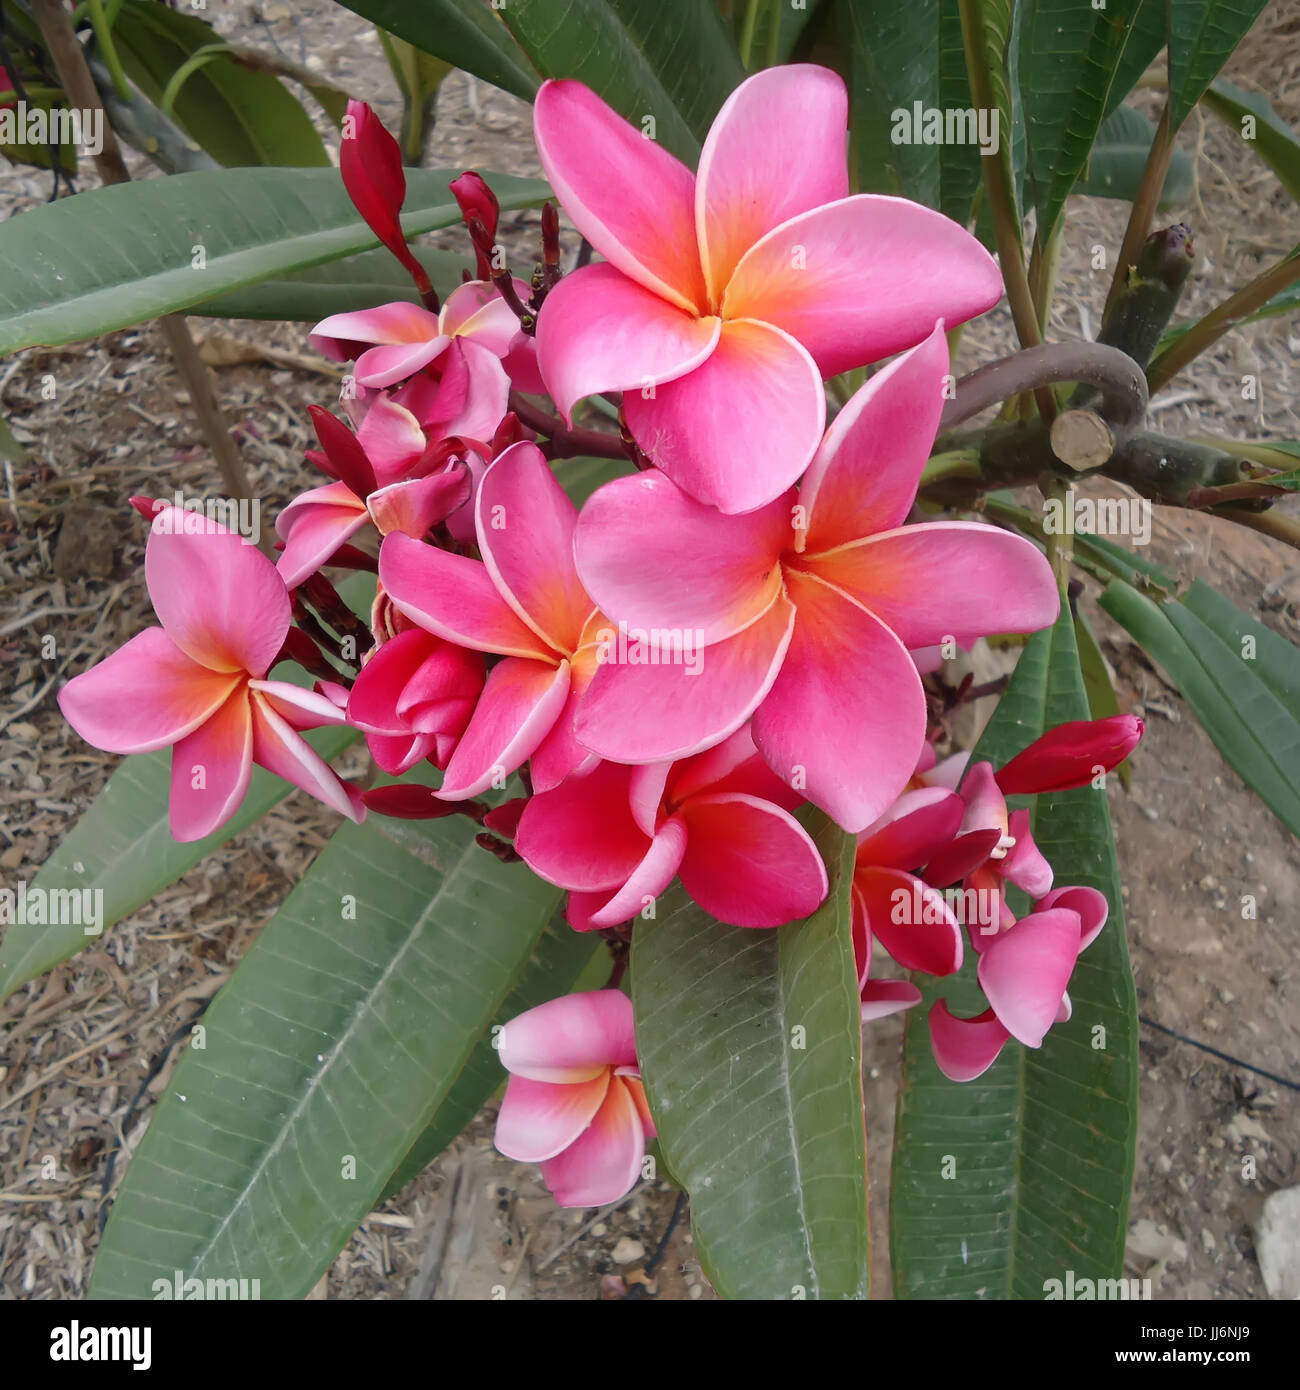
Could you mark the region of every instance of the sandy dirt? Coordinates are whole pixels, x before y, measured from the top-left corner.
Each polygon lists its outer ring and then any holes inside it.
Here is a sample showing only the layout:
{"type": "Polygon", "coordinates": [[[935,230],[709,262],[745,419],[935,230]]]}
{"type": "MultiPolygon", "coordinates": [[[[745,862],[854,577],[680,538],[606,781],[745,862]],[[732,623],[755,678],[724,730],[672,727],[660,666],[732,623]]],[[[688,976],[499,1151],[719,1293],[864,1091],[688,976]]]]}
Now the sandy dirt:
{"type": "MultiPolygon", "coordinates": [[[[129,494],[211,490],[216,475],[156,328],[146,327],[70,348],[30,350],[0,364],[0,409],[27,450],[0,498],[0,785],[0,877],[29,880],[98,791],[117,760],[90,749],[63,724],[53,700],[58,683],[101,658],[152,619],[141,575],[144,530],[124,508],[129,494]],[[53,633],[60,659],[42,659],[41,637],[53,633]]],[[[225,979],[334,828],[329,813],[297,794],[84,952],[0,1007],[0,1297],[51,1299],[83,1294],[98,1241],[109,1153],[119,1179],[175,1060],[170,1042],[225,979]]],[[[1300,1016],[1295,961],[1300,862],[1295,841],[1223,761],[1182,701],[1124,634],[1096,610],[1091,581],[1084,602],[1114,668],[1122,704],[1147,720],[1130,793],[1110,787],[1140,1005],[1145,1018],[1268,1070],[1300,1080],[1300,1016]],[[1258,919],[1241,919],[1241,895],[1257,896],[1258,919]]],[[[687,1217],[667,1183],[645,1185],[612,1210],[560,1212],[536,1172],[493,1153],[491,1106],[432,1168],[365,1221],[312,1296],[335,1298],[683,1299],[715,1297],[694,1258],[687,1217]]],[[[1152,1277],[1157,1298],[1263,1298],[1250,1228],[1265,1195],[1300,1180],[1297,1094],[1144,1026],[1140,1126],[1128,1272],[1152,1277]],[[1243,1156],[1255,1157],[1258,1177],[1243,1181],[1243,1156]]],[[[1298,241],[1297,210],[1272,175],[1219,126],[1194,115],[1181,139],[1198,160],[1194,201],[1161,217],[1192,223],[1201,255],[1183,310],[1201,314],[1298,241]]],[[[1259,439],[1300,437],[1295,388],[1300,326],[1278,318],[1231,334],[1153,402],[1153,419],[1172,434],[1219,433],[1259,439]],[[1243,375],[1259,377],[1259,399],[1242,399],[1243,375]]],[[[1147,555],[1189,582],[1200,576],[1292,642],[1300,638],[1300,556],[1224,521],[1160,509],[1147,555]]],[[[331,399],[328,376],[260,359],[217,369],[219,393],[268,516],[315,479],[300,457],[310,437],[304,405],[331,399]]],[[[221,27],[318,68],[393,121],[398,110],[376,40],[352,14],[313,3],[228,6],[221,27]]],[[[454,73],[441,92],[429,164],[538,173],[523,104],[454,73]]],[[[1094,333],[1109,276],[1090,269],[1093,246],[1118,247],[1125,207],[1079,198],[1071,203],[1052,338],[1094,333]]],[[[890,1019],[867,1032],[875,1288],[887,1298],[886,1185],[902,1026],[890,1019]]],[[[1285,118],[1300,126],[1300,26],[1267,12],[1232,62],[1234,80],[1267,92],[1285,118]]],[[[306,353],[304,326],[193,322],[263,349],[306,353]]],[[[961,371],[1013,346],[1003,309],[967,331],[961,371]]],[[[12,214],[45,199],[49,179],[30,169],[0,169],[2,205],[12,214]]],[[[535,244],[537,214],[510,215],[507,245],[535,244]]]]}

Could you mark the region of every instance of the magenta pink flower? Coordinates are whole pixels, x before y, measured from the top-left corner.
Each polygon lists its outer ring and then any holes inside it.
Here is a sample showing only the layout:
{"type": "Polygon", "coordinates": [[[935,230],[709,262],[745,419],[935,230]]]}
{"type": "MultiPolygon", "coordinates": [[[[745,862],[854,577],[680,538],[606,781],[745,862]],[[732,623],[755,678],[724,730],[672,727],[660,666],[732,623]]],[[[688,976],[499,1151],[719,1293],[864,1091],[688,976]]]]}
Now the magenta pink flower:
{"type": "MultiPolygon", "coordinates": [[[[490,435],[506,409],[510,381],[531,394],[543,390],[537,371],[533,339],[523,333],[518,318],[490,281],[473,281],[456,287],[437,314],[407,301],[394,301],[374,308],[331,315],[313,328],[310,343],[333,361],[355,360],[354,376],[358,385],[373,390],[404,382],[436,363],[439,377],[450,371],[464,374],[466,391],[497,403],[495,421],[477,436],[490,435]]],[[[515,289],[525,301],[532,294],[528,284],[515,280],[515,289]]],[[[460,423],[454,433],[473,433],[460,423]]]]}
{"type": "Polygon", "coordinates": [[[656,1135],[637,1068],[631,1001],[619,991],[606,989],[556,998],[509,1021],[497,1036],[498,1056],[511,1074],[496,1124],[495,1145],[502,1154],[519,1161],[540,1164],[546,1184],[562,1207],[595,1207],[618,1201],[630,1191],[639,1177],[647,1141],[656,1135]]]}
{"type": "Polygon", "coordinates": [[[679,763],[633,767],[605,762],[528,801],[519,823],[514,845],[531,868],[544,879],[570,890],[568,921],[579,930],[610,927],[637,917],[679,874],[685,891],[718,921],[745,927],[775,927],[811,915],[829,890],[824,864],[809,836],[789,812],[804,799],[780,782],[758,756],[746,727],[714,749],[679,763]]]}
{"type": "Polygon", "coordinates": [[[481,699],[448,765],[440,795],[448,800],[478,796],[530,758],[534,785],[540,791],[557,785],[568,773],[596,759],[576,741],[573,718],[598,662],[597,634],[602,622],[573,567],[573,540],[577,513],[535,444],[521,442],[508,448],[485,472],[476,501],[476,531],[482,562],[435,548],[398,532],[387,536],[380,550],[380,583],[394,607],[426,632],[463,647],[504,657],[490,671],[481,699]]]}
{"type": "Polygon", "coordinates": [[[347,704],[348,722],[366,733],[367,743],[378,766],[396,777],[426,759],[445,769],[473,713],[487,677],[483,655],[445,641],[413,627],[384,642],[368,660],[353,685],[347,704]]]}
{"type": "Polygon", "coordinates": [[[173,744],[170,814],[172,836],[180,842],[201,839],[229,819],[245,796],[254,762],[305,790],[349,819],[360,821],[365,815],[360,798],[300,736],[298,730],[345,721],[335,704],[325,696],[265,677],[281,650],[290,627],[290,599],[272,562],[235,534],[197,514],[163,506],[155,516],[146,548],[145,571],[150,598],[162,626],[139,633],[113,654],[63,687],[58,696],[63,715],[77,732],[95,747],[121,754],[153,751],[173,744]]]}
{"type": "Polygon", "coordinates": [[[544,82],[534,108],[535,136],[545,172],[570,219],[606,261],[572,272],[547,296],[538,320],[538,352],[544,380],[567,421],[577,401],[596,393],[622,390],[625,419],[640,446],[687,494],[729,512],[745,512],[771,501],[793,484],[814,456],[826,422],[823,378],[888,356],[923,340],[940,317],[954,325],[990,309],[1002,295],[1001,273],[979,243],[957,224],[919,205],[892,197],[849,196],[846,155],[847,93],[841,78],[825,68],[789,64],[752,75],[725,102],[703,146],[697,175],[621,118],[583,84],[570,80],[544,82]]]}
{"type": "Polygon", "coordinates": [[[310,407],[321,450],[309,452],[308,457],[337,480],[296,496],[276,518],[276,530],[285,545],[276,565],[287,587],[293,589],[325,565],[351,537],[372,522],[382,535],[397,530],[418,538],[471,499],[472,466],[456,452],[457,440],[431,444],[412,413],[389,399],[376,398],[365,412],[356,435],[332,414],[317,407],[310,407]]]}
{"type": "Polygon", "coordinates": [[[606,615],[640,629],[693,633],[702,649],[697,675],[684,668],[610,663],[600,666],[578,716],[578,737],[600,756],[628,764],[683,758],[721,741],[752,715],[754,740],[772,770],[851,831],[861,831],[888,809],[910,779],[925,739],[927,705],[909,649],[934,645],[948,635],[1034,630],[1054,622],[1060,602],[1050,566],[1031,542],[984,524],[961,522],[905,525],[938,423],[948,353],[940,325],[925,342],[880,371],[854,396],[829,429],[801,487],[744,516],[727,516],[694,500],[661,473],[647,472],[616,480],[595,493],[581,513],[576,536],[577,566],[588,591],[606,615]]]}
{"type": "Polygon", "coordinates": [[[1040,1047],[1051,1024],[1068,1020],[1072,1009],[1066,989],[1080,951],[1094,939],[1105,922],[1108,908],[1104,895],[1091,888],[1069,886],[1038,902],[1034,911],[994,938],[981,953],[976,978],[991,1007],[968,1020],[953,1015],[944,1000],[936,1001],[929,1016],[932,1049],[940,1069],[950,1080],[967,1081],[979,1076],[993,1064],[1005,1043],[1013,1038],[1032,1048],[1040,1047]]]}

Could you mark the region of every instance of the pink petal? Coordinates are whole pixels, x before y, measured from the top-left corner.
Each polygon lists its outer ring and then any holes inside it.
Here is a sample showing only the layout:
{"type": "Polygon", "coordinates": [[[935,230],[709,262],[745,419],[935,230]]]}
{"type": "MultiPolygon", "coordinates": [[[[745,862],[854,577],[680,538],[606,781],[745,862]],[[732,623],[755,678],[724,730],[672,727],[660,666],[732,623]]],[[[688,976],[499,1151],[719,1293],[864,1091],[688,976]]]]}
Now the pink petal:
{"type": "Polygon", "coordinates": [[[505,778],[525,762],[554,724],[565,704],[569,689],[569,665],[564,661],[557,667],[545,662],[510,656],[491,670],[477,707],[450,761],[438,795],[445,800],[460,800],[478,796],[492,786],[503,786],[505,778]]]}
{"type": "Polygon", "coordinates": [[[767,790],[788,794],[790,789],[766,767],[756,750],[750,725],[744,725],[722,742],[692,757],[673,764],[663,764],[640,770],[644,773],[659,772],[659,789],[654,800],[654,806],[665,791],[675,804],[698,794],[718,791],[743,792],[771,800],[767,790]]]}
{"type": "Polygon", "coordinates": [[[379,394],[370,398],[357,430],[357,438],[373,468],[377,487],[386,486],[403,478],[411,467],[424,455],[429,442],[419,420],[412,411],[389,395],[379,394]]]}
{"type": "Polygon", "coordinates": [[[654,294],[607,263],[597,263],[569,273],[547,296],[537,322],[537,360],[548,391],[566,421],[571,422],[574,404],[588,396],[609,391],[641,392],[693,371],[713,353],[723,326],[716,316],[699,317],[654,294]]]}
{"type": "Polygon", "coordinates": [[[440,335],[424,341],[371,347],[358,357],[354,366],[353,374],[357,384],[370,389],[385,388],[404,381],[420,371],[447,350],[450,340],[440,335]]]}
{"type": "Polygon", "coordinates": [[[547,881],[567,889],[590,892],[611,891],[623,885],[645,855],[651,838],[634,820],[629,801],[630,767],[602,761],[590,773],[572,777],[553,789],[530,797],[521,816],[514,845],[535,873],[547,881]]]}
{"type": "Polygon", "coordinates": [[[907,980],[869,980],[863,987],[861,994],[861,1021],[865,1024],[906,1010],[921,1002],[922,996],[920,989],[907,980]]]}
{"type": "Polygon", "coordinates": [[[425,630],[454,643],[477,650],[554,662],[557,655],[532,629],[525,625],[502,597],[483,563],[430,546],[398,532],[388,535],[381,545],[379,561],[380,584],[398,610],[425,630]]]}
{"type": "Polygon", "coordinates": [[[980,867],[998,847],[1008,830],[1008,814],[1004,796],[997,786],[991,763],[981,762],[971,767],[961,783],[960,795],[965,808],[958,832],[950,843],[939,850],[927,865],[926,878],[934,886],[943,887],[967,876],[980,867]]]}
{"type": "Polygon", "coordinates": [[[810,916],[827,896],[828,880],[823,861],[807,832],[786,810],[754,797],[738,794],[692,796],[680,808],[690,836],[679,871],[685,891],[712,916],[722,922],[743,927],[775,927],[810,916]]]}
{"type": "Polygon", "coordinates": [[[1032,632],[1051,625],[1059,614],[1059,594],[1050,566],[1041,552],[1027,539],[981,523],[954,521],[905,526],[822,555],[803,557],[808,568],[863,603],[911,648],[925,647],[962,634],[973,637],[1005,632],[1032,632]]]}
{"type": "Polygon", "coordinates": [[[717,116],[702,149],[696,187],[696,212],[700,249],[711,296],[720,297],[741,257],[761,237],[786,220],[818,206],[847,197],[847,92],[842,78],[825,68],[802,64],[774,67],[751,76],[732,93],[717,116]]]}
{"type": "Polygon", "coordinates": [[[707,301],[695,238],[694,175],[672,155],[612,111],[595,93],[577,80],[545,81],[534,103],[534,133],[544,172],[566,213],[585,238],[611,264],[649,290],[687,310],[702,309],[707,301]]]}
{"type": "Polygon", "coordinates": [[[960,968],[963,956],[962,932],[958,920],[941,893],[899,869],[865,868],[854,871],[854,887],[859,892],[871,932],[896,962],[905,969],[937,976],[950,975],[960,968]]]}
{"type": "Polygon", "coordinates": [[[506,1023],[496,1037],[499,1060],[510,1073],[536,1081],[568,1083],[592,1080],[608,1067],[636,1065],[632,1001],[617,989],[566,994],[529,1010],[506,1023]]]}
{"type": "Polygon", "coordinates": [[[659,826],[643,857],[623,884],[603,905],[590,914],[589,921],[592,928],[608,928],[630,920],[648,908],[671,883],[677,874],[687,847],[688,832],[682,817],[672,817],[659,826]]]}
{"type": "Polygon", "coordinates": [[[530,757],[530,771],[535,792],[545,792],[559,785],[569,776],[591,770],[601,760],[578,741],[576,730],[576,718],[595,670],[584,663],[570,662],[570,685],[565,705],[552,727],[530,757]]]}
{"type": "Polygon", "coordinates": [[[425,342],[438,335],[438,317],[423,307],[406,301],[394,301],[368,309],[331,315],[317,324],[311,331],[310,340],[314,349],[323,350],[322,340],[372,344],[405,344],[425,342]]]}
{"type": "Polygon", "coordinates": [[[740,632],[705,649],[697,675],[685,666],[601,664],[579,711],[576,726],[579,740],[600,756],[627,763],[657,762],[689,756],[722,741],[745,722],[772,688],[789,644],[795,620],[794,607],[780,594],[766,613],[740,632]]]}
{"type": "Polygon", "coordinates": [[[510,1076],[499,1111],[494,1138],[496,1150],[517,1161],[539,1163],[554,1157],[575,1142],[591,1123],[604,1101],[613,1078],[609,1069],[605,1068],[592,1080],[567,1084],[536,1081],[520,1076],[510,1076]]]}
{"type": "Polygon", "coordinates": [[[307,689],[287,681],[249,680],[247,689],[260,693],[267,703],[297,731],[329,726],[338,726],[348,723],[345,711],[329,694],[307,689]]]}
{"type": "Polygon", "coordinates": [[[791,506],[797,496],[792,492],[745,516],[724,516],[690,496],[662,473],[648,470],[608,482],[588,499],[578,520],[574,549],[578,571],[597,607],[629,628],[656,629],[689,633],[700,644],[714,643],[739,631],[770,607],[780,587],[779,556],[792,539],[791,506]]]}
{"type": "Polygon", "coordinates": [[[938,1068],[949,1080],[960,1082],[973,1080],[989,1069],[997,1059],[1002,1047],[1011,1037],[991,1008],[968,1020],[951,1015],[946,1001],[941,999],[934,1004],[929,1015],[929,1022],[932,1048],[938,1068]]]}
{"type": "Polygon", "coordinates": [[[440,389],[421,420],[427,431],[436,436],[453,436],[490,441],[507,410],[510,382],[500,358],[475,341],[457,337],[443,360],[440,389]]]}
{"type": "Polygon", "coordinates": [[[1008,1031],[1027,1046],[1038,1047],[1055,1019],[1080,949],[1081,929],[1079,914],[1068,909],[1054,908],[1022,918],[1012,929],[996,937],[980,957],[977,978],[996,1015],[1008,1031]]]}
{"type": "Polygon", "coordinates": [[[999,864],[1002,875],[1021,888],[1033,898],[1039,898],[1051,889],[1053,881],[1053,869],[1034,841],[1030,826],[1030,815],[1026,809],[1011,813],[1007,833],[1016,840],[999,864]]]}
{"type": "Polygon", "coordinates": [[[381,645],[360,672],[349,695],[347,710],[348,722],[365,731],[389,735],[410,732],[415,726],[414,714],[424,714],[423,732],[438,732],[448,727],[445,720],[426,717],[433,707],[472,706],[486,676],[482,655],[447,643],[419,629],[408,629],[381,645]]]}
{"type": "Polygon", "coordinates": [[[338,549],[367,524],[369,517],[365,506],[345,483],[335,482],[309,491],[294,498],[276,519],[276,531],[286,544],[276,563],[276,568],[286,588],[295,588],[325,565],[338,549]]]}
{"type": "Polygon", "coordinates": [[[741,259],[725,291],[722,310],[727,318],[756,318],[780,328],[804,345],[825,377],[887,357],[922,341],[941,318],[950,328],[990,309],[1002,295],[1002,279],[994,261],[974,237],[941,214],[904,199],[861,194],[816,208],[775,227],[741,259]]]}
{"type": "Polygon", "coordinates": [[[923,771],[918,767],[918,774],[927,786],[936,786],[956,790],[960,784],[969,762],[970,756],[969,750],[963,750],[935,763],[927,770],[923,771]]]}
{"type": "Polygon", "coordinates": [[[176,743],[172,756],[170,795],[170,826],[173,839],[179,842],[191,842],[208,836],[232,816],[245,796],[251,776],[254,740],[249,697],[242,688],[230,696],[222,707],[199,727],[176,743]]]}
{"type": "Polygon", "coordinates": [[[776,327],[750,319],[734,318],[724,322],[715,352],[698,368],[649,392],[628,392],[623,399],[624,418],[636,441],[658,467],[695,498],[728,513],[748,512],[771,501],[789,488],[813,459],[825,426],[825,393],[817,366],[799,342],[776,327]]]}
{"type": "Polygon", "coordinates": [[[938,428],[949,356],[942,324],[937,324],[928,339],[878,372],[857,391],[831,423],[799,490],[809,525],[804,547],[813,554],[902,525],[909,513],[938,428]]]}
{"type": "Polygon", "coordinates": [[[164,506],[155,516],[146,546],[145,573],[151,600],[164,629],[180,649],[199,663],[217,671],[243,671],[261,677],[279,653],[290,624],[291,606],[287,590],[273,563],[254,546],[245,543],[241,537],[195,513],[164,506]],[[203,529],[188,532],[184,527],[196,524],[203,529]]]}
{"type": "MultiPolygon", "coordinates": [[[[491,281],[471,281],[454,289],[443,304],[439,320],[442,333],[451,336],[462,336],[470,338],[498,358],[504,358],[523,335],[519,318],[491,281]]],[[[512,284],[521,301],[526,304],[532,292],[530,285],[514,276],[512,284]]]]}
{"type": "Polygon", "coordinates": [[[1105,895],[1095,888],[1075,885],[1065,885],[1048,892],[1034,907],[1035,913],[1057,908],[1064,908],[1077,912],[1081,922],[1080,952],[1094,941],[1104,926],[1108,918],[1109,906],[1105,895]]]}
{"type": "Polygon", "coordinates": [[[919,677],[904,646],[876,618],[845,595],[805,575],[787,571],[787,587],[798,613],[794,636],[779,675],[754,717],[754,740],[771,768],[853,834],[866,828],[892,804],[910,780],[926,731],[926,704],[919,677]]]}
{"type": "Polygon", "coordinates": [[[652,838],[659,824],[661,808],[670,773],[676,768],[684,765],[668,762],[661,762],[631,767],[628,785],[628,793],[632,818],[647,836],[652,838]]]}
{"type": "Polygon", "coordinates": [[[456,461],[445,472],[394,483],[371,493],[366,502],[368,513],[382,535],[398,531],[420,539],[434,526],[445,520],[450,513],[471,499],[471,473],[465,463],[456,461]]]}
{"type": "Polygon", "coordinates": [[[346,818],[359,823],[365,819],[365,809],[358,790],[342,781],[330,766],[272,706],[266,698],[254,694],[251,704],[253,729],[253,758],[255,762],[311,795],[346,818]]]}
{"type": "Polygon", "coordinates": [[[636,1102],[626,1084],[617,1077],[612,1080],[605,1101],[589,1128],[565,1151],[541,1165],[542,1176],[560,1206],[567,1207],[592,1207],[618,1201],[633,1189],[639,1177],[645,1150],[645,1136],[636,1102]]]}
{"type": "Polygon", "coordinates": [[[578,513],[536,445],[524,441],[507,448],[485,473],[476,502],[476,524],[480,553],[498,591],[522,621],[555,650],[573,655],[594,605],[581,584],[574,562],[574,532],[578,513]]]}
{"type": "Polygon", "coordinates": [[[943,787],[922,787],[904,792],[887,812],[860,836],[856,863],[865,866],[914,870],[927,863],[957,833],[965,808],[960,797],[943,787]]]}
{"type": "Polygon", "coordinates": [[[102,661],[63,685],[57,697],[63,716],[85,741],[105,751],[124,754],[152,751],[174,743],[195,731],[215,714],[238,687],[237,675],[210,671],[182,652],[160,627],[143,630],[102,661]]]}

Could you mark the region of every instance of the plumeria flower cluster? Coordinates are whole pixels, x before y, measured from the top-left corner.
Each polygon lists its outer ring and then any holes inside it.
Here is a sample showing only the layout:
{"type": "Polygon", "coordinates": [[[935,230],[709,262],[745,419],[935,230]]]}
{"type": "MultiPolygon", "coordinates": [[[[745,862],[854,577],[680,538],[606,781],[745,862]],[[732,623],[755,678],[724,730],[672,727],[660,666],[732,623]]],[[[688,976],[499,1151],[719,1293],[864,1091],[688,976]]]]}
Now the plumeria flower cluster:
{"type": "MultiPolygon", "coordinates": [[[[1115,766],[1141,733],[1130,719],[1058,731],[1000,770],[935,759],[923,677],[941,643],[1044,628],[1059,616],[1059,590],[1045,557],[1027,540],[984,523],[924,520],[914,503],[951,383],[945,331],[991,308],[1002,292],[998,268],[976,239],[936,212],[897,198],[848,193],[846,91],[833,72],[798,64],[751,76],[720,110],[694,173],[573,80],[544,82],[534,107],[537,149],[560,204],[599,259],[562,276],[557,212],[543,209],[541,261],[529,281],[513,276],[496,241],[500,208],[485,181],[470,171],[451,183],[475,249],[476,270],[441,303],[400,227],[405,181],[396,144],[364,104],[349,105],[340,172],[360,215],[413,276],[418,297],[327,317],[311,333],[316,349],[351,366],[340,414],[314,407],[312,461],[328,478],[282,510],[276,562],[204,518],[147,501],[146,579],[160,623],[63,688],[60,705],[79,734],[114,753],[173,747],[172,832],[179,840],[206,837],[236,813],[255,761],[347,816],[468,814],[483,827],[479,842],[567,891],[568,922],[620,945],[673,881],[718,921],[771,930],[814,913],[828,894],[828,873],[799,813],[809,802],[860,840],[851,901],[864,1021],[918,1002],[916,985],[871,976],[872,941],[909,971],[951,975],[964,953],[951,887],[997,903],[991,930],[969,928],[989,1009],[967,1020],[936,1004],[929,1019],[939,1064],[957,1080],[979,1075],[1010,1037],[1032,1047],[1068,1008],[1067,983],[1077,955],[1104,925],[1106,901],[1091,888],[1056,888],[1022,811],[1007,812],[1005,795],[1071,786],[1080,767],[1115,766]],[[618,405],[623,433],[601,435],[628,468],[578,507],[566,491],[559,437],[593,395],[618,405]],[[301,736],[305,729],[343,722],[363,733],[376,766],[396,778],[428,762],[442,780],[362,789],[341,779],[301,736]],[[378,575],[368,624],[355,617],[323,572],[326,566],[378,575]],[[827,423],[825,380],[890,358],[827,423]],[[1030,893],[1035,909],[1016,921],[1005,904],[1007,881],[1030,893]],[[492,809],[478,801],[514,779],[524,793],[492,809]],[[314,687],[269,677],[278,662],[295,662],[314,687]]],[[[560,1202],[586,1206],[619,1199],[635,1181],[653,1125],[638,1072],[630,1002],[618,988],[557,998],[507,1024],[497,1042],[510,1077],[497,1128],[501,1151],[538,1164],[560,1202]]]]}

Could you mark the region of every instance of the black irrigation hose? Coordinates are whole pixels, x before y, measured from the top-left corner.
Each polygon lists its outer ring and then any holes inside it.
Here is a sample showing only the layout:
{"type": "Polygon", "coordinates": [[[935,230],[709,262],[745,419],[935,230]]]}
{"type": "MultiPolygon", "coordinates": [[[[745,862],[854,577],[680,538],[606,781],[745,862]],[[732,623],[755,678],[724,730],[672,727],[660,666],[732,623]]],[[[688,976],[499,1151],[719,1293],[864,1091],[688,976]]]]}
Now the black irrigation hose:
{"type": "Polygon", "coordinates": [[[1300,1091],[1300,1083],[1256,1066],[1232,1055],[1166,1027],[1139,1013],[1140,1022],[1157,1031],[1224,1061],[1265,1078],[1275,1083],[1295,1091],[1300,1091]]]}
{"type": "Polygon", "coordinates": [[[131,1119],[143,1100],[149,1086],[162,1070],[176,1045],[193,1027],[206,1010],[211,1000],[204,1002],[190,1018],[176,1029],[160,1050],[127,1108],[120,1125],[121,1141],[109,1152],[102,1181],[97,1222],[98,1232],[102,1238],[108,1215],[108,1197],[117,1158],[125,1144],[128,1129],[131,1119]]]}

